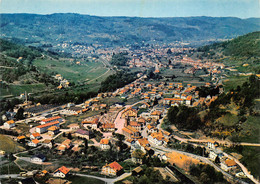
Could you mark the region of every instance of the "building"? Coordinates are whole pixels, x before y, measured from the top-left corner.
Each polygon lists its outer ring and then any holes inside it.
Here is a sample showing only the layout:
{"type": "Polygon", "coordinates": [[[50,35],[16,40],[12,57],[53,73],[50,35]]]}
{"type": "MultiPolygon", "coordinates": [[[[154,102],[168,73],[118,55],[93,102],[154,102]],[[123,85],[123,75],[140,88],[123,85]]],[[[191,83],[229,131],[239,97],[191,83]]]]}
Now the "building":
{"type": "Polygon", "coordinates": [[[92,131],[90,130],[86,131],[86,130],[79,129],[74,133],[75,135],[75,136],[83,138],[90,139],[94,137],[94,135],[92,131]]]}
{"type": "Polygon", "coordinates": [[[48,131],[48,127],[49,128],[53,126],[55,126],[59,128],[60,126],[60,122],[59,121],[56,121],[52,122],[40,125],[36,127],[36,132],[40,133],[44,133],[48,131]]]}
{"type": "Polygon", "coordinates": [[[218,157],[219,157],[220,160],[224,155],[222,151],[217,149],[211,149],[209,153],[209,157],[210,159],[215,160],[217,156],[218,157]]]}
{"type": "Polygon", "coordinates": [[[48,128],[48,134],[51,136],[53,136],[59,133],[59,128],[56,126],[50,126],[52,127],[48,128]]]}
{"type": "Polygon", "coordinates": [[[4,123],[4,128],[9,129],[13,128],[14,126],[15,128],[15,124],[14,120],[10,120],[4,123]]]}
{"type": "Polygon", "coordinates": [[[103,131],[115,131],[115,124],[113,123],[106,123],[102,124],[103,131]]]}
{"type": "Polygon", "coordinates": [[[168,139],[165,138],[161,132],[155,132],[148,136],[148,140],[149,142],[158,146],[165,145],[168,143],[168,139]]]}
{"type": "Polygon", "coordinates": [[[76,130],[80,128],[81,127],[77,124],[71,124],[66,127],[70,128],[70,130],[76,130]]]}
{"type": "Polygon", "coordinates": [[[33,147],[37,147],[39,144],[39,140],[38,139],[35,139],[31,140],[28,144],[28,146],[33,147]]]}
{"type": "Polygon", "coordinates": [[[52,143],[50,139],[45,139],[42,143],[43,146],[51,149],[53,145],[52,144],[52,143]]]}
{"type": "Polygon", "coordinates": [[[100,147],[102,150],[106,150],[110,149],[109,140],[107,139],[101,139],[100,143],[100,147]]]}
{"type": "Polygon", "coordinates": [[[46,158],[43,154],[39,154],[37,155],[33,155],[35,156],[31,157],[31,161],[34,162],[41,163],[45,161],[46,159],[46,158]]]}
{"type": "Polygon", "coordinates": [[[121,118],[134,117],[134,118],[137,117],[137,110],[136,110],[132,108],[127,108],[129,109],[126,109],[122,112],[121,117],[121,118]]]}
{"type": "Polygon", "coordinates": [[[123,167],[115,161],[113,163],[107,164],[104,166],[102,168],[101,174],[111,176],[117,176],[121,175],[124,171],[123,172],[123,167]]]}
{"type": "Polygon", "coordinates": [[[123,134],[126,138],[131,138],[136,139],[140,138],[140,132],[134,128],[128,125],[128,126],[123,128],[122,130],[123,134]]]}
{"type": "Polygon", "coordinates": [[[39,123],[42,124],[46,124],[52,122],[59,121],[59,123],[63,122],[65,120],[59,116],[54,116],[56,117],[52,117],[45,119],[44,119],[39,123]]]}
{"type": "Polygon", "coordinates": [[[221,168],[225,171],[228,171],[233,168],[236,168],[237,164],[234,160],[228,159],[226,159],[226,160],[220,163],[221,168]]]}
{"type": "Polygon", "coordinates": [[[60,146],[59,145],[57,149],[61,152],[64,152],[65,150],[70,148],[72,145],[71,140],[70,139],[66,139],[66,140],[62,142],[60,146]]]}
{"type": "Polygon", "coordinates": [[[64,178],[68,175],[70,170],[64,166],[63,166],[59,168],[55,171],[54,170],[53,176],[56,177],[64,178]]]}
{"type": "Polygon", "coordinates": [[[30,139],[34,140],[32,139],[38,139],[38,140],[42,138],[40,134],[41,133],[36,132],[34,134],[33,132],[30,136],[30,139]]]}

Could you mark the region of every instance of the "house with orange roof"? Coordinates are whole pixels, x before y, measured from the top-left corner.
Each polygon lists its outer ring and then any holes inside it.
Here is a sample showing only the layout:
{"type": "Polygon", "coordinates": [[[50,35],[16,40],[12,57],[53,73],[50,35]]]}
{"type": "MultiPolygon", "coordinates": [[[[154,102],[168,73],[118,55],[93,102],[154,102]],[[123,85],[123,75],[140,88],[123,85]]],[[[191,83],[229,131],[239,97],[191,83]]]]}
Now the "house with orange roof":
{"type": "Polygon", "coordinates": [[[150,115],[150,117],[156,119],[157,120],[161,118],[162,112],[157,110],[153,111],[150,115]]]}
{"type": "Polygon", "coordinates": [[[106,123],[102,124],[103,131],[115,131],[115,124],[113,123],[106,123]]]}
{"type": "Polygon", "coordinates": [[[186,105],[191,105],[192,103],[192,96],[188,96],[186,99],[186,105]]]}
{"type": "Polygon", "coordinates": [[[158,146],[165,145],[168,143],[168,139],[165,138],[161,132],[156,132],[154,133],[153,133],[148,136],[148,140],[149,142],[158,146]]]}
{"type": "Polygon", "coordinates": [[[106,150],[110,149],[109,140],[110,139],[101,139],[100,143],[100,147],[102,150],[106,150]]]}
{"type": "Polygon", "coordinates": [[[145,153],[147,152],[146,149],[147,151],[149,147],[150,149],[150,144],[147,138],[140,138],[142,139],[137,139],[136,144],[140,146],[141,150],[145,153]]]}
{"type": "Polygon", "coordinates": [[[38,139],[35,139],[31,140],[28,144],[28,146],[33,147],[37,147],[39,145],[40,141],[38,139]]]}
{"type": "Polygon", "coordinates": [[[34,140],[32,139],[38,139],[38,140],[42,138],[40,134],[41,133],[36,132],[34,134],[33,132],[30,136],[30,139],[34,140]]]}
{"type": "Polygon", "coordinates": [[[70,169],[66,168],[68,167],[63,166],[54,171],[53,176],[56,177],[65,178],[69,173],[70,169]]]}
{"type": "Polygon", "coordinates": [[[122,174],[123,174],[124,170],[123,172],[123,167],[118,163],[115,161],[109,164],[107,164],[104,166],[102,168],[101,174],[109,176],[118,176],[122,174]]]}
{"type": "Polygon", "coordinates": [[[60,146],[57,147],[58,150],[62,152],[66,150],[67,149],[69,149],[72,145],[71,140],[70,139],[66,139],[66,140],[62,142],[60,146]]]}
{"type": "Polygon", "coordinates": [[[10,129],[12,128],[15,127],[15,121],[14,120],[10,120],[6,122],[5,122],[3,126],[5,127],[3,128],[10,129]]]}
{"type": "Polygon", "coordinates": [[[135,139],[140,138],[140,132],[134,128],[128,125],[129,126],[127,126],[122,129],[123,135],[125,135],[126,138],[131,138],[135,139]]]}
{"type": "Polygon", "coordinates": [[[18,143],[19,141],[20,143],[25,142],[26,137],[24,136],[18,136],[17,139],[18,143]]]}
{"type": "Polygon", "coordinates": [[[232,169],[237,167],[237,163],[233,160],[229,159],[225,159],[227,160],[221,162],[220,164],[221,168],[225,171],[228,171],[232,169]]]}
{"type": "Polygon", "coordinates": [[[130,107],[130,108],[125,109],[122,113],[121,116],[122,118],[131,117],[137,117],[137,110],[134,109],[130,107]]]}
{"type": "Polygon", "coordinates": [[[48,128],[48,134],[51,136],[53,136],[59,133],[59,128],[56,126],[50,126],[52,127],[48,128]]]}

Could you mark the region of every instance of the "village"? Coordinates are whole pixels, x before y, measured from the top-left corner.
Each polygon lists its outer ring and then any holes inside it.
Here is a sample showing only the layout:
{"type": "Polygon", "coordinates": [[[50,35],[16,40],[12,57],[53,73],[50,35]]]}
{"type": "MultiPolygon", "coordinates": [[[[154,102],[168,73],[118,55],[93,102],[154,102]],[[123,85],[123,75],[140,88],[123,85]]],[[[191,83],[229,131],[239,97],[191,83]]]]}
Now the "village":
{"type": "MultiPolygon", "coordinates": [[[[19,121],[7,120],[1,128],[14,140],[21,146],[28,148],[26,151],[14,153],[15,163],[23,172],[18,173],[21,177],[32,176],[43,178],[48,175],[46,183],[69,182],[69,175],[75,175],[89,177],[94,176],[98,179],[108,183],[120,181],[124,183],[132,183],[125,178],[134,175],[139,175],[142,171],[141,165],[145,162],[146,157],[158,159],[160,163],[167,163],[174,167],[181,168],[185,174],[189,172],[191,164],[209,164],[222,174],[228,181],[244,183],[241,179],[246,177],[254,179],[243,165],[235,157],[223,152],[223,146],[230,146],[232,142],[211,139],[205,136],[198,139],[191,137],[189,132],[180,131],[174,126],[171,131],[164,130],[163,125],[170,107],[184,105],[190,107],[196,107],[204,105],[209,106],[218,96],[199,97],[197,86],[190,83],[159,81],[155,81],[140,73],[138,78],[133,82],[113,92],[100,93],[94,98],[89,99],[81,104],[68,103],[60,106],[50,105],[33,104],[25,98],[25,102],[16,106],[13,112],[18,112],[19,108],[23,107],[25,119],[19,121]],[[78,157],[87,160],[82,163],[77,159],[78,157]],[[32,163],[35,167],[28,167],[32,163]],[[26,130],[20,128],[27,126],[26,130]]],[[[188,73],[199,69],[207,68],[213,78],[220,73],[225,66],[214,63],[202,63],[186,57],[178,61],[192,66],[188,73]]],[[[181,181],[168,166],[158,168],[163,176],[168,176],[172,182],[181,181]]],[[[217,79],[205,83],[201,86],[219,88],[219,93],[223,93],[221,80],[217,79]]],[[[154,73],[160,73],[167,66],[156,64],[154,73]]],[[[138,61],[134,59],[129,62],[129,65],[138,65],[138,61]]],[[[1,155],[5,156],[5,152],[1,151],[1,155]]]]}

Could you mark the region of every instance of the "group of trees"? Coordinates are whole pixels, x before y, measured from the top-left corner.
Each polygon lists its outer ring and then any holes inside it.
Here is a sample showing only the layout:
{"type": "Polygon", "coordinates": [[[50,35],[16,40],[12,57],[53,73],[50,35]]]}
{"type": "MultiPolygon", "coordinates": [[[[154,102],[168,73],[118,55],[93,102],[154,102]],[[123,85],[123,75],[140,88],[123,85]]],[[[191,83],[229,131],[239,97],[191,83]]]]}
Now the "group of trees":
{"type": "Polygon", "coordinates": [[[171,107],[168,111],[167,116],[168,119],[170,124],[173,124],[177,126],[178,128],[192,130],[196,130],[201,127],[203,126],[203,124],[199,116],[198,115],[198,109],[190,107],[184,106],[186,105],[182,105],[180,106],[175,106],[171,107]]]}
{"type": "Polygon", "coordinates": [[[125,53],[121,53],[115,54],[113,53],[111,61],[111,65],[121,66],[125,66],[127,61],[128,60],[126,56],[129,54],[127,53],[123,52],[125,53]]]}
{"type": "Polygon", "coordinates": [[[197,177],[198,180],[203,183],[208,184],[221,183],[225,181],[221,172],[217,172],[212,166],[208,165],[201,164],[197,165],[194,165],[194,164],[190,166],[190,174],[197,177]]]}
{"type": "Polygon", "coordinates": [[[101,83],[100,92],[113,91],[126,85],[132,82],[136,79],[136,74],[134,73],[126,73],[122,71],[120,72],[116,72],[118,73],[109,76],[101,83]]]}

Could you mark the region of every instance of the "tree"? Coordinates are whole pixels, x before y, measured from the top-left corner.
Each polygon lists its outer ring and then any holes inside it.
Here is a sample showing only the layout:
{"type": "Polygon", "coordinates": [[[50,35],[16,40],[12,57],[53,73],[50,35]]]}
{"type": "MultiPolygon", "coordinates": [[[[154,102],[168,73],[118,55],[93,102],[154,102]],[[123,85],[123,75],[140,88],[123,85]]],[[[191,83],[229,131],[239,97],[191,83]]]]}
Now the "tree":
{"type": "Polygon", "coordinates": [[[20,107],[18,110],[16,115],[15,116],[16,119],[19,120],[24,119],[24,114],[23,116],[24,112],[24,109],[20,107]]]}
{"type": "Polygon", "coordinates": [[[73,139],[71,133],[68,133],[68,139],[72,140],[73,139]]]}

